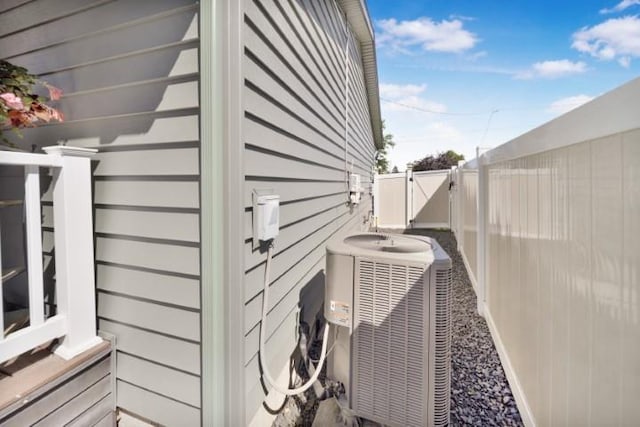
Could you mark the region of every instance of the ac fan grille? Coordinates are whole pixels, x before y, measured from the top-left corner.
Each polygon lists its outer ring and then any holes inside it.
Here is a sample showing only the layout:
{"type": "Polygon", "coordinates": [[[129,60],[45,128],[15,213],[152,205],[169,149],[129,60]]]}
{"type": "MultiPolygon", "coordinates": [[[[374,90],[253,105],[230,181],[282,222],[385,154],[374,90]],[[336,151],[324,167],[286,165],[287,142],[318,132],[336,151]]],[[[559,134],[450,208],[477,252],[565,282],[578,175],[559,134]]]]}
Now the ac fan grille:
{"type": "Polygon", "coordinates": [[[356,299],[357,309],[354,337],[354,388],[353,403],[356,413],[366,416],[367,414],[393,425],[425,426],[425,407],[427,364],[427,352],[425,306],[428,302],[425,290],[425,269],[420,267],[382,263],[360,259],[357,264],[359,283],[356,299]]]}

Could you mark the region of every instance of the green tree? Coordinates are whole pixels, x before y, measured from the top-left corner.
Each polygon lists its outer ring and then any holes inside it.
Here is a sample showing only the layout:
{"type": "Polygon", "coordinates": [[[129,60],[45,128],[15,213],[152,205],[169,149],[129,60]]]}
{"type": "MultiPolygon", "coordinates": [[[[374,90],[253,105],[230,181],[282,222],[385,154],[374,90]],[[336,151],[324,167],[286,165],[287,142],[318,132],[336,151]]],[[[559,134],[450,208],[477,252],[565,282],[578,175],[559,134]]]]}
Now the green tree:
{"type": "Polygon", "coordinates": [[[460,160],[464,160],[464,155],[457,153],[452,150],[447,150],[449,151],[439,153],[435,155],[429,155],[417,161],[413,162],[413,171],[425,171],[434,170],[449,169],[453,166],[456,166],[460,160]]]}
{"type": "Polygon", "coordinates": [[[383,139],[382,147],[376,151],[375,157],[376,167],[377,173],[381,174],[388,173],[389,169],[389,162],[387,157],[388,153],[388,149],[395,146],[395,142],[393,140],[393,135],[385,132],[385,122],[383,119],[382,123],[383,139]]]}

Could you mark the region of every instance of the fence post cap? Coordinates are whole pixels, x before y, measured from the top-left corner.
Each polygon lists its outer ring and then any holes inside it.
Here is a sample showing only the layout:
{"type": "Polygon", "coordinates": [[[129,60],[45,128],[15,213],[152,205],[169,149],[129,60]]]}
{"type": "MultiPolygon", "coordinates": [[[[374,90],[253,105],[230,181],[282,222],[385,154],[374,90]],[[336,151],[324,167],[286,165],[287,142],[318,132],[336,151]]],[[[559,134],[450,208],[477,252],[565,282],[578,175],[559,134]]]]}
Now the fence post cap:
{"type": "Polygon", "coordinates": [[[58,145],[53,146],[43,147],[43,151],[50,155],[63,156],[81,157],[90,158],[94,156],[98,151],[97,149],[84,148],[58,145]]]}

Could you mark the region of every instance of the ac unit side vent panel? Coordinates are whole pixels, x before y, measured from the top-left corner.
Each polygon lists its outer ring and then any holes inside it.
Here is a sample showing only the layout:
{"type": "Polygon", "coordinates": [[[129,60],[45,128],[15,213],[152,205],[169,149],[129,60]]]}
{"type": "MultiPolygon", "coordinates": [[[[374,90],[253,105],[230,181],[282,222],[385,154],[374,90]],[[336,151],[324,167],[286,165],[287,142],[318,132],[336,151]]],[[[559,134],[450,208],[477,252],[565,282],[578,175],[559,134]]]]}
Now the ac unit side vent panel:
{"type": "Polygon", "coordinates": [[[422,426],[427,424],[425,398],[427,394],[428,327],[428,294],[425,268],[407,265],[399,265],[356,258],[355,310],[353,344],[354,357],[353,374],[354,381],[352,399],[353,408],[357,414],[374,417],[391,425],[422,426]]]}
{"type": "Polygon", "coordinates": [[[450,267],[444,268],[436,268],[435,273],[436,292],[435,317],[435,374],[434,382],[435,386],[434,395],[434,423],[436,426],[449,424],[450,400],[450,387],[451,369],[450,365],[451,339],[451,318],[450,314],[452,301],[452,271],[450,267]]]}

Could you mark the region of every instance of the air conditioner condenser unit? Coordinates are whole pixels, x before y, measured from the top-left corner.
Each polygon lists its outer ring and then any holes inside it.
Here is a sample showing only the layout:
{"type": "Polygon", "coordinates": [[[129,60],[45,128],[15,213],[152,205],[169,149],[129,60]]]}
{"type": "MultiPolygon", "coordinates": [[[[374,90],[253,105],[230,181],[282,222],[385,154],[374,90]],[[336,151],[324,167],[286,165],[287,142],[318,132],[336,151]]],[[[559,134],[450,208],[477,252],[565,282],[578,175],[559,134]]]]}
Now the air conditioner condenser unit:
{"type": "Polygon", "coordinates": [[[331,243],[327,247],[327,259],[325,297],[325,319],[338,327],[329,344],[333,350],[327,357],[327,377],[342,382],[350,407],[357,416],[391,426],[444,426],[449,424],[450,393],[451,299],[451,260],[434,239],[428,237],[374,233],[357,233],[331,243]]]}

